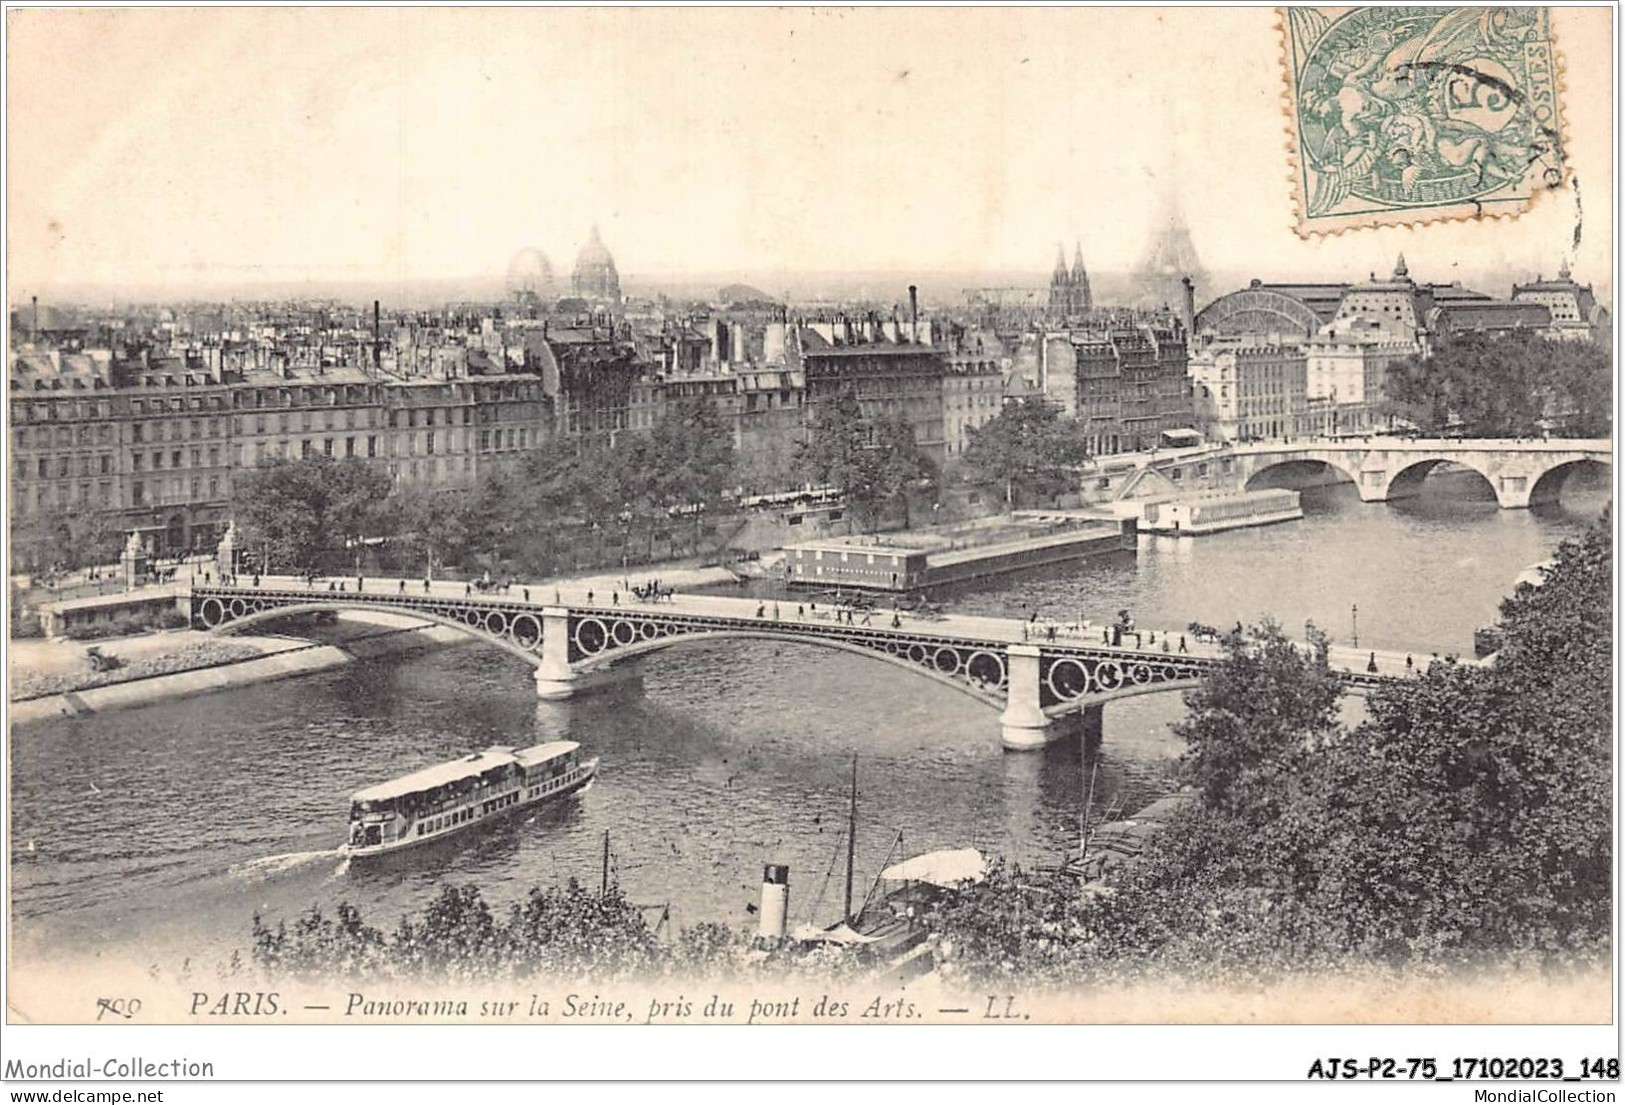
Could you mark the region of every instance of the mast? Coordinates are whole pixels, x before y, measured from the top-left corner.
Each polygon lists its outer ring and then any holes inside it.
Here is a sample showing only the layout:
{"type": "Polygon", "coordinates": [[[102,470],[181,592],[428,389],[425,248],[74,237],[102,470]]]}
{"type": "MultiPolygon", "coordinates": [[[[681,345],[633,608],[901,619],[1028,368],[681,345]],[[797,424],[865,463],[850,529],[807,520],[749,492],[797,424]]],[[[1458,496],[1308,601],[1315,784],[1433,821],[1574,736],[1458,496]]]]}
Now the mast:
{"type": "Polygon", "coordinates": [[[600,898],[607,897],[607,887],[609,874],[610,852],[610,831],[606,829],[603,836],[600,898]]]}
{"type": "Polygon", "coordinates": [[[1083,810],[1080,845],[1080,871],[1086,859],[1092,833],[1091,817],[1092,813],[1092,799],[1095,787],[1095,782],[1099,764],[1098,759],[1091,769],[1090,777],[1083,810]]]}
{"type": "Polygon", "coordinates": [[[855,752],[852,761],[851,774],[849,816],[847,835],[847,848],[843,920],[850,924],[852,917],[852,907],[855,843],[857,800],[857,756],[855,752]]]}

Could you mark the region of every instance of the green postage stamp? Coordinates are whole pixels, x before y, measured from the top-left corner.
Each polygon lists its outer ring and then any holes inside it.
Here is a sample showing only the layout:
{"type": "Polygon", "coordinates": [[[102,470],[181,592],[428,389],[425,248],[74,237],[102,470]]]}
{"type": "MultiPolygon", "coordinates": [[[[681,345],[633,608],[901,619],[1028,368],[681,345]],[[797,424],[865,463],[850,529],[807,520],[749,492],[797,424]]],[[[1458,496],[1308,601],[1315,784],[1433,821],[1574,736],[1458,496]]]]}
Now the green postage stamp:
{"type": "Polygon", "coordinates": [[[1284,10],[1289,125],[1298,233],[1308,235],[1359,227],[1518,214],[1541,192],[1563,186],[1566,177],[1559,76],[1547,8],[1295,7],[1284,10]]]}

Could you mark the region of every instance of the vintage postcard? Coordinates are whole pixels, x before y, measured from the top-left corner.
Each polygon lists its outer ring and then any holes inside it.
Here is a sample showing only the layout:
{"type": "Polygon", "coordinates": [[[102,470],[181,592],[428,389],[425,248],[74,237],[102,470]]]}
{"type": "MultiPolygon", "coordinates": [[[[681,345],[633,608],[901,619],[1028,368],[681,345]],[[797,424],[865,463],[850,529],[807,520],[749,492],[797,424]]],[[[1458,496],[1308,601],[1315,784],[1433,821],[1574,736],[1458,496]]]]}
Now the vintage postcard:
{"type": "MultiPolygon", "coordinates": [[[[619,1040],[634,1026],[994,1026],[1026,1075],[1135,1078],[1616,1079],[1613,802],[1614,26],[1611,8],[132,8],[8,10],[5,1078],[19,1081],[608,1076],[576,1047],[539,1072],[495,1025],[585,1025],[619,1040]],[[1342,1034],[1206,1046],[1213,1024],[1333,1026],[1342,1034]],[[344,1029],[294,1063],[275,1038],[297,1024],[344,1029]],[[1117,1031],[1110,1046],[1051,1046],[1053,1025],[1117,1031]],[[400,1026],[457,1026],[456,1046],[401,1046],[400,1026]],[[1356,1031],[1416,1024],[1404,1054],[1356,1031]],[[1195,1043],[1150,1055],[1150,1025],[1195,1043]],[[1516,1044],[1527,1024],[1550,1025],[1552,1048],[1516,1044]]],[[[663,1070],[759,1071],[773,1056],[692,1031],[663,1070]]],[[[878,1075],[998,1076],[983,1050],[945,1041],[878,1075]]]]}

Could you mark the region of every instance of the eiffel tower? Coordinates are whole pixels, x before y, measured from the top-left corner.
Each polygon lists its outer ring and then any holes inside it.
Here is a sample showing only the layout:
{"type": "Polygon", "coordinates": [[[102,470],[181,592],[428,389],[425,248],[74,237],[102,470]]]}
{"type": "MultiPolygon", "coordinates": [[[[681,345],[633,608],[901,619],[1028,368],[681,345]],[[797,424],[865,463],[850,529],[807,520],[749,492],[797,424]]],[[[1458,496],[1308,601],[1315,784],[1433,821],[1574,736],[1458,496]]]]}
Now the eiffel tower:
{"type": "Polygon", "coordinates": [[[1207,276],[1196,251],[1192,237],[1176,199],[1171,192],[1165,193],[1162,211],[1154,226],[1153,237],[1134,275],[1137,297],[1134,306],[1154,309],[1166,305],[1176,309],[1181,301],[1181,280],[1188,275],[1200,290],[1207,283],[1207,276]]]}

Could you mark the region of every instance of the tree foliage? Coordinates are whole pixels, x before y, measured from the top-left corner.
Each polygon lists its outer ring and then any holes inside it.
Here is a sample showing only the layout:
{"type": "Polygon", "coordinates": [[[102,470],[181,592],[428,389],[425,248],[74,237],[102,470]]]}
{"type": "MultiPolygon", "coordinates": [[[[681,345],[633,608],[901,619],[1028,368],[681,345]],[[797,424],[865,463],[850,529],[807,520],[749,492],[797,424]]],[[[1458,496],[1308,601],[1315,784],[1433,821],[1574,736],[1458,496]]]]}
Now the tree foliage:
{"type": "Polygon", "coordinates": [[[1056,405],[1044,402],[1008,403],[996,417],[972,431],[962,459],[965,468],[975,479],[1004,486],[1006,501],[1013,504],[1046,501],[1077,487],[1077,468],[1087,459],[1087,450],[1076,420],[1064,417],[1056,405]]]}
{"type": "Polygon", "coordinates": [[[253,919],[249,961],[271,979],[368,980],[391,979],[475,980],[544,977],[579,979],[644,979],[658,974],[714,980],[746,972],[825,977],[859,965],[855,958],[840,949],[805,951],[791,944],[772,951],[754,947],[750,936],[714,922],[702,922],[662,938],[666,917],[633,904],[614,882],[598,893],[572,879],[562,886],[535,887],[504,911],[494,910],[475,886],[447,886],[416,916],[403,917],[392,934],[366,923],[357,907],[342,902],[330,917],[316,906],[293,921],[270,925],[257,914],[253,919]]]}
{"type": "Polygon", "coordinates": [[[15,567],[32,571],[49,570],[72,570],[82,567],[108,564],[118,560],[125,534],[118,526],[116,516],[106,511],[86,510],[58,516],[14,516],[10,534],[10,546],[15,567]]]}
{"type": "Polygon", "coordinates": [[[1611,432],[1612,359],[1608,348],[1595,342],[1550,340],[1532,332],[1519,331],[1499,336],[1473,332],[1445,336],[1428,357],[1411,357],[1390,367],[1385,388],[1391,408],[1427,433],[1455,428],[1473,437],[1535,436],[1545,430],[1560,436],[1595,437],[1611,432]]]}
{"type": "Polygon", "coordinates": [[[878,525],[883,508],[905,500],[908,488],[933,484],[939,476],[934,465],[918,446],[911,425],[899,418],[872,418],[864,415],[855,396],[843,394],[832,402],[819,406],[796,453],[797,466],[812,483],[842,488],[849,508],[869,529],[878,525]]]}
{"type": "Polygon", "coordinates": [[[1284,780],[1303,769],[1310,758],[1321,753],[1336,731],[1338,704],[1343,690],[1328,664],[1328,638],[1313,629],[1306,649],[1287,639],[1276,624],[1267,620],[1247,637],[1236,631],[1225,639],[1225,661],[1201,685],[1184,695],[1189,715],[1173,729],[1187,744],[1186,760],[1193,780],[1201,788],[1206,802],[1215,809],[1267,818],[1276,812],[1284,780]]]}
{"type": "Polygon", "coordinates": [[[241,547],[269,559],[263,570],[294,571],[315,567],[322,554],[346,549],[358,538],[375,535],[387,528],[387,500],[392,487],[386,471],[360,458],[335,459],[320,456],[295,460],[274,459],[241,475],[234,483],[233,515],[239,528],[241,547]]]}

